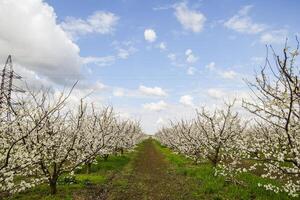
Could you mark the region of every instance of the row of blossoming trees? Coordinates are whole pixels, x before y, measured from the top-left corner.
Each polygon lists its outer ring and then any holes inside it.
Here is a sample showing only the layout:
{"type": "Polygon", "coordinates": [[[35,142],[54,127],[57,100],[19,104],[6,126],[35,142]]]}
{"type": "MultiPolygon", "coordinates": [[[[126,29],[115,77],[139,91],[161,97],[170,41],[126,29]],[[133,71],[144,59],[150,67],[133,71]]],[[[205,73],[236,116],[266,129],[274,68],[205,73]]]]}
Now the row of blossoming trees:
{"type": "Polygon", "coordinates": [[[69,109],[72,107],[68,103],[68,99],[71,93],[62,92],[59,96],[45,90],[38,91],[29,91],[21,98],[15,99],[18,103],[6,109],[2,108],[0,116],[0,196],[6,193],[11,193],[18,192],[44,182],[48,182],[52,194],[56,193],[56,187],[58,179],[61,175],[72,172],[77,168],[86,165],[88,169],[98,156],[106,157],[111,154],[121,152],[132,147],[144,137],[138,122],[122,120],[116,115],[111,107],[96,109],[94,105],[87,104],[81,101],[76,109],[69,109]]]}
{"type": "Polygon", "coordinates": [[[255,80],[247,83],[253,95],[251,100],[243,100],[242,108],[253,114],[253,119],[243,119],[234,107],[234,103],[227,104],[221,109],[217,109],[212,112],[204,108],[197,111],[196,117],[192,120],[183,120],[175,122],[171,122],[170,126],[163,128],[155,135],[161,142],[178,152],[182,153],[192,158],[197,162],[211,162],[215,169],[216,175],[224,175],[233,180],[237,180],[234,176],[239,173],[251,171],[265,178],[275,179],[282,184],[257,184],[268,190],[286,192],[290,195],[295,197],[299,196],[300,188],[300,92],[299,63],[296,63],[296,59],[299,54],[299,41],[297,47],[294,51],[286,46],[283,51],[283,56],[278,56],[270,46],[274,57],[274,62],[266,58],[266,63],[255,77],[255,80]]]}

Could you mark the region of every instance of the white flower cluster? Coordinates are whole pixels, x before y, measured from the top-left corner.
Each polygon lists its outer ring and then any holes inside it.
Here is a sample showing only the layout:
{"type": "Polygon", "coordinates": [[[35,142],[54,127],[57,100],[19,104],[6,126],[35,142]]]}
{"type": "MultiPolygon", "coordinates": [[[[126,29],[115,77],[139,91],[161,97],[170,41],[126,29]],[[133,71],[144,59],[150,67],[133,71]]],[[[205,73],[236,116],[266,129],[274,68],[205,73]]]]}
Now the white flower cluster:
{"type": "Polygon", "coordinates": [[[234,103],[226,105],[226,109],[217,109],[213,112],[208,112],[203,108],[201,111],[197,111],[197,115],[195,119],[190,121],[186,121],[172,122],[170,128],[163,128],[155,135],[161,142],[178,152],[185,154],[194,159],[196,163],[199,162],[207,161],[211,162],[214,167],[221,165],[228,160],[232,160],[232,153],[236,147],[236,142],[240,140],[245,127],[237,114],[232,111],[234,103]]]}
{"type": "Polygon", "coordinates": [[[89,106],[81,101],[76,112],[68,106],[67,101],[70,94],[63,94],[56,96],[48,91],[43,90],[35,92],[30,90],[21,98],[15,99],[17,105],[7,110],[1,110],[0,117],[0,196],[11,193],[18,192],[34,186],[43,182],[48,181],[51,189],[51,193],[55,193],[57,180],[62,174],[71,172],[76,168],[93,162],[97,156],[107,155],[131,148],[143,138],[143,134],[138,123],[130,120],[125,121],[118,118],[114,113],[111,107],[105,108],[100,110],[96,110],[93,105],[89,106]],[[10,117],[7,117],[8,110],[10,117]]]}

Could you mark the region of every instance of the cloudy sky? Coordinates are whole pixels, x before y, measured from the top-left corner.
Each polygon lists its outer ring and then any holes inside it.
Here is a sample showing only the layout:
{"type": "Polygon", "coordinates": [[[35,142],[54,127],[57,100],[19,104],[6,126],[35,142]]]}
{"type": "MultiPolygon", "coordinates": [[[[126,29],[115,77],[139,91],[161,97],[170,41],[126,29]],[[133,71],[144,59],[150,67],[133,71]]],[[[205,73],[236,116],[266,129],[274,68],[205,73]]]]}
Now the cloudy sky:
{"type": "Polygon", "coordinates": [[[120,116],[139,120],[147,133],[151,134],[171,119],[187,118],[193,116],[195,108],[206,105],[213,108],[225,99],[236,96],[246,98],[248,91],[243,79],[250,79],[258,67],[263,64],[266,53],[265,44],[272,44],[275,49],[281,50],[287,36],[293,44],[294,37],[300,33],[299,23],[300,19],[299,12],[300,2],[296,0],[255,0],[251,1],[217,0],[170,1],[166,0],[77,0],[0,0],[0,62],[4,63],[8,54],[12,54],[15,71],[22,76],[24,81],[33,86],[44,85],[58,91],[79,79],[79,83],[71,98],[75,101],[87,95],[89,100],[101,105],[113,105],[120,116]]]}

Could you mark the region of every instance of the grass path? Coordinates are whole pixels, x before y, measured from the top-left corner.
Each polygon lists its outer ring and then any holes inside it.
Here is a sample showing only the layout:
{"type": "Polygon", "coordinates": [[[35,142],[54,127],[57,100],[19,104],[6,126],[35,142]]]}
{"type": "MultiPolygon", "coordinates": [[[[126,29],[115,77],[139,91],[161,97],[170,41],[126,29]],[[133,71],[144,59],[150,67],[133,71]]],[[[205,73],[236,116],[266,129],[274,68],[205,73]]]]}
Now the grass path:
{"type": "Polygon", "coordinates": [[[137,149],[137,154],[131,165],[131,169],[128,173],[124,173],[113,181],[112,186],[107,195],[107,200],[178,200],[182,200],[186,199],[191,200],[195,199],[191,193],[191,188],[194,184],[191,179],[176,173],[171,167],[170,163],[165,158],[161,151],[158,150],[153,140],[147,140],[137,149]]]}

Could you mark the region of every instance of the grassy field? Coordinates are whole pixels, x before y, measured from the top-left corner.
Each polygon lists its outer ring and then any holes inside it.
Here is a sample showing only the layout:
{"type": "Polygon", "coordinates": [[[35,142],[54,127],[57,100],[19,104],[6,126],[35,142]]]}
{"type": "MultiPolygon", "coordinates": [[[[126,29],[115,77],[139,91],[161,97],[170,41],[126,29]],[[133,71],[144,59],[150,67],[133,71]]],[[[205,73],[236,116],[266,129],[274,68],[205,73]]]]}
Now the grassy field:
{"type": "Polygon", "coordinates": [[[165,156],[172,164],[175,168],[178,173],[187,176],[192,177],[195,179],[199,186],[195,192],[195,193],[199,199],[234,199],[247,200],[251,199],[264,200],[279,200],[296,199],[294,198],[288,197],[286,193],[282,193],[276,194],[273,192],[264,190],[264,189],[257,186],[257,183],[274,183],[274,181],[268,180],[249,173],[245,173],[241,174],[238,178],[239,182],[243,182],[243,185],[238,184],[234,184],[230,182],[226,181],[225,177],[218,177],[214,176],[214,170],[210,164],[201,164],[195,165],[192,160],[180,154],[176,154],[169,149],[161,145],[157,142],[155,142],[156,146],[165,156]]]}
{"type": "Polygon", "coordinates": [[[119,173],[128,163],[132,157],[131,153],[127,153],[121,156],[110,156],[107,161],[102,160],[104,159],[98,158],[97,164],[92,165],[91,173],[86,175],[86,168],[84,167],[81,169],[76,171],[75,176],[71,178],[68,176],[60,177],[58,185],[58,191],[56,195],[49,195],[49,186],[46,184],[44,184],[29,190],[15,195],[8,199],[13,200],[59,200],[63,199],[67,200],[85,198],[84,196],[92,190],[97,191],[102,185],[106,184],[109,180],[115,173],[119,173]]]}
{"type": "Polygon", "coordinates": [[[168,199],[173,200],[192,200],[197,199],[220,200],[249,200],[253,199],[262,200],[283,200],[294,199],[289,197],[284,193],[275,194],[257,186],[257,183],[268,183],[271,181],[249,173],[243,173],[238,178],[239,182],[243,182],[242,186],[228,181],[223,177],[218,177],[214,176],[214,170],[210,164],[201,164],[195,165],[192,160],[182,155],[174,153],[170,149],[163,146],[155,140],[150,139],[143,142],[136,147],[135,151],[119,156],[110,156],[107,162],[99,158],[97,164],[94,164],[90,174],[86,174],[86,168],[84,167],[76,172],[74,178],[66,176],[60,178],[58,188],[58,193],[53,196],[49,195],[49,187],[45,184],[34,188],[22,193],[15,195],[8,199],[15,200],[58,200],[62,199],[69,200],[95,199],[122,200],[138,200],[143,199],[164,200],[168,199]]]}

